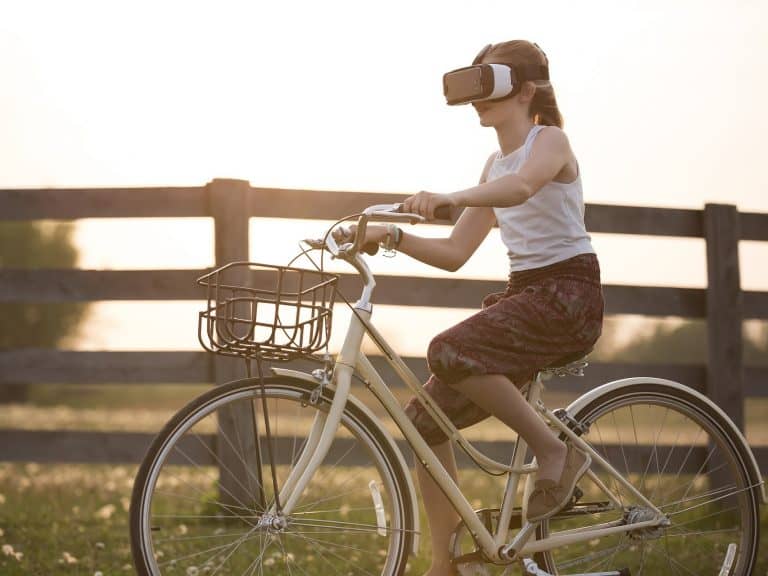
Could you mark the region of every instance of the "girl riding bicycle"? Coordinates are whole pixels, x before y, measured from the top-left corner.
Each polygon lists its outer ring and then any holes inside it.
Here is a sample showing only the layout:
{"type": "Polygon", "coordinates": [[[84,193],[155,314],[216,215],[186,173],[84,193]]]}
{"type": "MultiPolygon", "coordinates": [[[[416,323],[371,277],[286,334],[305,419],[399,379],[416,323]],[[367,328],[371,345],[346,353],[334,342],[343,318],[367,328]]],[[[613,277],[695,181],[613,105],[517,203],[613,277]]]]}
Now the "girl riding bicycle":
{"type": "MultiPolygon", "coordinates": [[[[518,432],[535,454],[538,466],[536,485],[527,503],[527,518],[532,521],[550,518],[569,502],[578,480],[590,465],[590,456],[559,439],[525,400],[520,390],[540,369],[590,350],[601,334],[603,302],[598,261],[585,228],[581,177],[578,163],[562,127],[562,119],[548,74],[548,58],[536,44],[518,40],[487,46],[469,66],[444,75],[444,90],[449,104],[471,103],[479,115],[480,125],[495,128],[500,148],[489,157],[477,186],[444,195],[423,191],[405,200],[403,211],[433,219],[437,207],[465,208],[447,238],[423,238],[391,225],[367,227],[365,242],[376,242],[436,267],[455,271],[469,259],[496,223],[509,253],[509,277],[506,292],[486,296],[478,313],[434,337],[426,354],[432,375],[424,387],[460,429],[493,415],[518,432]]],[[[425,468],[417,464],[417,473],[431,530],[432,562],[428,576],[450,575],[449,538],[459,518],[425,468]]],[[[405,410],[455,481],[457,474],[452,445],[420,403],[412,398],[405,410]]]]}

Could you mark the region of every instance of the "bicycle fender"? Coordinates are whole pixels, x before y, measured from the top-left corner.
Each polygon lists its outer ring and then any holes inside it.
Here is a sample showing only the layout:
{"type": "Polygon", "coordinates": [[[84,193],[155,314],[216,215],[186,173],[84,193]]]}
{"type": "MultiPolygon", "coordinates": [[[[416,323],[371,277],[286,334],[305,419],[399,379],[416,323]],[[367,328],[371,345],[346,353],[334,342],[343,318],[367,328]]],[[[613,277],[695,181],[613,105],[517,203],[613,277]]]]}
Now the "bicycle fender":
{"type": "MultiPolygon", "coordinates": [[[[420,542],[420,524],[418,500],[410,469],[400,449],[391,434],[380,424],[378,419],[369,408],[358,399],[350,394],[346,400],[367,416],[372,424],[377,427],[382,436],[390,446],[404,472],[408,491],[409,491],[412,511],[412,517],[414,521],[414,531],[412,549],[413,556],[418,554],[420,542]]],[[[295,370],[271,367],[271,371],[277,376],[302,380],[318,384],[318,380],[310,374],[295,370]]],[[[333,389],[333,385],[328,383],[327,388],[333,389]]]]}
{"type": "Polygon", "coordinates": [[[746,439],[743,434],[723,410],[711,400],[696,390],[677,382],[665,379],[649,377],[632,377],[608,382],[589,391],[578,398],[567,407],[568,413],[572,415],[576,413],[600,396],[606,393],[612,392],[619,388],[631,386],[636,383],[647,382],[669,386],[685,393],[708,405],[714,411],[719,414],[729,427],[732,434],[742,445],[748,457],[752,481],[755,484],[760,483],[760,490],[763,504],[768,504],[768,496],[759,467],[752,451],[746,439]]]}

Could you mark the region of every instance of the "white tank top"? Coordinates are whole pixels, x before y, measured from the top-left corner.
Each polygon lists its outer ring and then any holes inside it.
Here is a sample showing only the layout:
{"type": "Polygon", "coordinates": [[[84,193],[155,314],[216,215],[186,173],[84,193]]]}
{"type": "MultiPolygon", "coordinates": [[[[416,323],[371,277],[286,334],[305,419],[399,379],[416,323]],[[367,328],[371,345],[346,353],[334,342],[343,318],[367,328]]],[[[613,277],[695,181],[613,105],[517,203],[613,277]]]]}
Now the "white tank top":
{"type": "MultiPolygon", "coordinates": [[[[531,198],[520,205],[503,208],[493,208],[500,228],[502,238],[508,250],[511,272],[543,267],[583,254],[595,252],[584,224],[584,205],[580,172],[576,179],[570,183],[550,182],[545,185],[531,198]]],[[[546,126],[536,125],[530,130],[523,146],[505,156],[498,153],[489,170],[486,181],[491,181],[508,174],[517,173],[528,158],[536,135],[546,126]]]]}

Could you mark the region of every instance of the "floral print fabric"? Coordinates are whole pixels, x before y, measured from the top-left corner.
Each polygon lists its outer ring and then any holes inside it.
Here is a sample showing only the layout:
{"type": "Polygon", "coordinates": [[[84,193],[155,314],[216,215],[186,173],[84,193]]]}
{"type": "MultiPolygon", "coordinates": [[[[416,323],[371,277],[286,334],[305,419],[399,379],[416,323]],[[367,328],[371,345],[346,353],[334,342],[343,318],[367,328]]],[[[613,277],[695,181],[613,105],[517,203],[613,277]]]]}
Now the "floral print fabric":
{"type": "MultiPolygon", "coordinates": [[[[590,350],[601,334],[604,306],[598,259],[595,254],[583,254],[545,267],[512,273],[505,292],[491,294],[485,297],[479,312],[436,336],[429,345],[427,358],[432,375],[423,387],[457,427],[463,428],[483,420],[488,414],[451,386],[471,375],[504,374],[520,387],[533,378],[538,370],[554,364],[564,357],[590,350]]],[[[439,444],[447,439],[415,397],[406,404],[405,410],[429,445],[439,444]]]]}

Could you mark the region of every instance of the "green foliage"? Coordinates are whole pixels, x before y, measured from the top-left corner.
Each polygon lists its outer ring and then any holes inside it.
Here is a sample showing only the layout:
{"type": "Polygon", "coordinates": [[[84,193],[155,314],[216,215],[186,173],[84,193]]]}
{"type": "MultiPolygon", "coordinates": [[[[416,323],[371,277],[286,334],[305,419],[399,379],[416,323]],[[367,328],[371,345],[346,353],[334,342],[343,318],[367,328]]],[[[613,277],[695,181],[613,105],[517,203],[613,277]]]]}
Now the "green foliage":
{"type": "MultiPolygon", "coordinates": [[[[67,223],[54,223],[2,222],[0,226],[0,267],[20,269],[49,268],[71,268],[77,264],[77,252],[71,240],[73,226],[67,223]]],[[[11,302],[0,304],[0,348],[21,347],[54,347],[60,345],[64,338],[72,333],[84,316],[87,305],[79,303],[44,303],[11,302]]]]}
{"type": "Polygon", "coordinates": [[[67,335],[72,334],[80,322],[86,310],[86,305],[81,303],[53,304],[9,303],[0,303],[0,317],[4,320],[0,324],[0,348],[58,347],[67,335]]]}
{"type": "Polygon", "coordinates": [[[77,259],[77,252],[71,241],[73,227],[66,223],[51,223],[5,222],[0,224],[0,268],[48,268],[52,267],[67,268],[75,266],[77,259]]]}
{"type": "MultiPolygon", "coordinates": [[[[686,321],[675,325],[659,324],[647,332],[638,336],[625,346],[610,353],[610,360],[616,362],[671,364],[701,364],[707,362],[707,327],[705,321],[686,321]]],[[[768,365],[768,325],[763,324],[758,334],[745,333],[743,341],[743,361],[745,365],[768,365]]]]}
{"type": "Polygon", "coordinates": [[[762,323],[761,329],[757,335],[745,339],[744,356],[744,363],[747,365],[768,365],[768,323],[762,323]]]}

